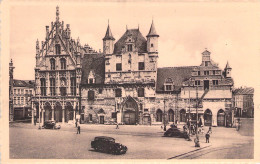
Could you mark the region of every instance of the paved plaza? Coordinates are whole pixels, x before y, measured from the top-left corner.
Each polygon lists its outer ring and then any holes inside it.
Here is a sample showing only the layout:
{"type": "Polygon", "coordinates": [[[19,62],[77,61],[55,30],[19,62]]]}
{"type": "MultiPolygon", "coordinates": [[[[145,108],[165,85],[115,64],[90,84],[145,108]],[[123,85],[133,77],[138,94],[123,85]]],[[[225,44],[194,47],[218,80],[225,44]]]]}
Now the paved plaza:
{"type": "Polygon", "coordinates": [[[217,127],[213,127],[213,133],[210,138],[210,143],[205,143],[205,137],[201,133],[200,137],[201,147],[195,149],[193,141],[187,141],[182,138],[173,138],[163,137],[163,131],[160,126],[132,126],[122,125],[117,130],[115,125],[93,125],[81,124],[81,134],[76,134],[76,130],[75,125],[71,125],[67,124],[62,126],[61,130],[54,130],[46,129],[38,130],[38,127],[27,123],[10,123],[10,159],[49,159],[53,158],[58,159],[183,159],[199,158],[204,159],[219,158],[232,158],[244,159],[253,158],[254,148],[253,135],[240,133],[233,128],[217,127]],[[119,142],[127,146],[128,150],[126,154],[122,155],[113,155],[92,151],[90,143],[94,138],[96,136],[107,136],[114,137],[118,143],[119,142]]]}

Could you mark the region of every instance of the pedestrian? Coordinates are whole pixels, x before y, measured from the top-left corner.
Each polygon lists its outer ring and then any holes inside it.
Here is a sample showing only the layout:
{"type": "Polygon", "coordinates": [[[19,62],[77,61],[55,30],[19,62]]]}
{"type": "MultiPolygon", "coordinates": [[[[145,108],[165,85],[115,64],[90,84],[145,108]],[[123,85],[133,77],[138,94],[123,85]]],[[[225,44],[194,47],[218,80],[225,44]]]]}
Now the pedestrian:
{"type": "Polygon", "coordinates": [[[78,125],[77,128],[77,134],[80,134],[80,125],[78,125]]]}
{"type": "Polygon", "coordinates": [[[208,132],[210,135],[212,133],[212,129],[210,125],[208,132]]]}
{"type": "Polygon", "coordinates": [[[186,125],[183,126],[183,131],[186,132],[187,128],[186,129],[186,125]]]}
{"type": "Polygon", "coordinates": [[[195,139],[194,138],[195,147],[200,147],[199,137],[197,135],[195,139]]]}
{"type": "Polygon", "coordinates": [[[201,131],[201,133],[204,134],[204,129],[202,124],[201,131]]]}
{"type": "Polygon", "coordinates": [[[78,126],[77,123],[78,125],[78,120],[76,120],[75,124],[76,128],[78,126]]]}
{"type": "Polygon", "coordinates": [[[116,123],[116,129],[119,129],[119,125],[120,124],[116,123]]]}
{"type": "Polygon", "coordinates": [[[208,133],[205,135],[206,139],[206,143],[209,143],[210,134],[208,133]]]}

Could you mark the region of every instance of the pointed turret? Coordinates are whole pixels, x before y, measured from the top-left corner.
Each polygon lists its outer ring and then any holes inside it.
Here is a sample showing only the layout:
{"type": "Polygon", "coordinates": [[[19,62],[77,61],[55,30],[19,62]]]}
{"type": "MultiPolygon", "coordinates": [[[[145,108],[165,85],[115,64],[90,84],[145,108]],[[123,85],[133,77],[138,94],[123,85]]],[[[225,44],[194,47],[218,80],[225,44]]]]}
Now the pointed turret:
{"type": "Polygon", "coordinates": [[[103,41],[108,40],[115,40],[112,34],[109,24],[108,25],[107,29],[104,39],[103,37],[103,41]]]}
{"type": "Polygon", "coordinates": [[[155,28],[153,21],[152,22],[149,33],[148,33],[147,37],[159,37],[159,36],[156,31],[155,28]]]}
{"type": "Polygon", "coordinates": [[[59,22],[59,6],[57,6],[56,9],[56,21],[59,22]]]}
{"type": "Polygon", "coordinates": [[[228,60],[225,68],[224,71],[224,73],[226,78],[231,78],[231,71],[232,69],[229,65],[228,60]]]}
{"type": "Polygon", "coordinates": [[[112,54],[114,49],[114,42],[115,38],[113,36],[109,25],[109,21],[108,20],[108,25],[106,33],[104,38],[103,39],[103,53],[106,54],[112,54]]]}
{"type": "Polygon", "coordinates": [[[153,21],[152,22],[148,35],[146,36],[147,38],[147,49],[148,53],[158,53],[158,38],[159,36],[156,31],[155,28],[153,21]]]}

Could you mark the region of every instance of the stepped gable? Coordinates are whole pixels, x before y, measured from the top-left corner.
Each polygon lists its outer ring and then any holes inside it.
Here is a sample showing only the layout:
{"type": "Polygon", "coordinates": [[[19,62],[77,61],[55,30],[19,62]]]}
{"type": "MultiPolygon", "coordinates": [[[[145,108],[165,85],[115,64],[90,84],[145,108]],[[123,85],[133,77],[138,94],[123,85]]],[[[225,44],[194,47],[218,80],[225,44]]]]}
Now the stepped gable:
{"type": "Polygon", "coordinates": [[[92,70],[95,76],[95,84],[103,84],[105,79],[105,59],[104,54],[85,54],[82,61],[82,73],[81,84],[86,85],[84,84],[88,84],[88,77],[91,70],[92,70]]]}
{"type": "Polygon", "coordinates": [[[196,69],[196,66],[189,66],[185,67],[170,67],[158,68],[157,71],[157,77],[156,92],[163,92],[164,90],[164,85],[165,81],[167,78],[171,78],[173,80],[174,84],[174,90],[172,91],[180,91],[180,89],[182,85],[183,82],[188,80],[192,75],[192,72],[195,67],[196,69]]]}
{"type": "Polygon", "coordinates": [[[114,54],[121,54],[122,52],[122,50],[125,46],[125,42],[128,36],[130,35],[134,41],[136,49],[137,47],[139,53],[143,53],[147,52],[147,42],[145,38],[143,36],[139,30],[140,29],[128,29],[119,40],[115,43],[114,48],[114,54]]]}

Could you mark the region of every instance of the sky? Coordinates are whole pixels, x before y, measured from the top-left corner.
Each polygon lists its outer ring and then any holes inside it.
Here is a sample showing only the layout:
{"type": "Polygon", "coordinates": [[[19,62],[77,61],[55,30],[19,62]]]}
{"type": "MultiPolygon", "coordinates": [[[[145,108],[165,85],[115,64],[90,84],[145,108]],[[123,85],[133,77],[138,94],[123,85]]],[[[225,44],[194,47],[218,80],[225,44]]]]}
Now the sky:
{"type": "Polygon", "coordinates": [[[259,59],[260,51],[259,47],[260,43],[260,16],[259,3],[247,2],[212,3],[208,2],[187,2],[183,3],[179,2],[144,2],[140,3],[128,2],[100,3],[90,2],[62,3],[58,2],[56,3],[44,3],[44,5],[37,3],[32,3],[28,5],[17,4],[10,7],[10,57],[13,61],[15,67],[14,74],[15,79],[34,80],[35,54],[36,50],[35,48],[37,38],[41,42],[45,37],[45,26],[51,26],[51,21],[55,21],[56,6],[59,5],[60,11],[60,20],[64,20],[64,24],[70,24],[72,39],[80,38],[81,45],[88,44],[96,50],[102,49],[102,38],[104,37],[109,19],[109,23],[114,37],[116,41],[122,36],[126,29],[126,25],[130,29],[139,28],[144,37],[147,35],[153,19],[156,30],[159,35],[159,54],[158,67],[195,66],[200,65],[202,57],[201,53],[206,49],[211,52],[211,58],[214,62],[218,63],[220,68],[224,70],[227,60],[232,68],[232,76],[235,82],[235,87],[246,86],[254,86],[259,85],[256,79],[258,74],[260,61],[259,59]]]}

